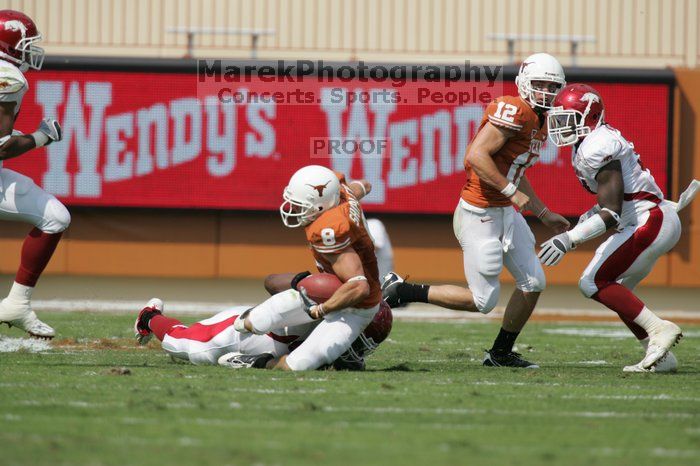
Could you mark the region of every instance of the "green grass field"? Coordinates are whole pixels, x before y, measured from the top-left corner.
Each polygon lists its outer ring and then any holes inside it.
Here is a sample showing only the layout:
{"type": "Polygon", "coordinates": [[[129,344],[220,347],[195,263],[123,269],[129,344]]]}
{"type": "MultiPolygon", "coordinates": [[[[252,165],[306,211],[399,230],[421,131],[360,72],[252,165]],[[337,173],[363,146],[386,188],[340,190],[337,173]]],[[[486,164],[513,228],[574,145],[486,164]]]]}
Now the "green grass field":
{"type": "MultiPolygon", "coordinates": [[[[316,372],[299,374],[252,370],[233,371],[216,367],[199,367],[172,363],[155,342],[144,348],[134,346],[131,336],[132,316],[75,313],[44,316],[61,331],[52,349],[38,353],[24,351],[0,353],[0,463],[4,465],[152,465],[175,464],[222,465],[328,464],[507,465],[700,465],[700,386],[697,338],[700,327],[685,325],[687,337],[675,350],[681,370],[675,375],[622,374],[621,366],[641,360],[641,347],[631,338],[623,338],[625,327],[608,325],[530,324],[520,339],[520,350],[544,367],[539,370],[490,369],[479,366],[483,348],[491,344],[497,324],[396,323],[391,337],[370,360],[365,373],[316,372]],[[606,336],[570,335],[572,329],[590,329],[606,336]]],[[[22,334],[4,327],[0,334],[1,343],[22,334]]]]}

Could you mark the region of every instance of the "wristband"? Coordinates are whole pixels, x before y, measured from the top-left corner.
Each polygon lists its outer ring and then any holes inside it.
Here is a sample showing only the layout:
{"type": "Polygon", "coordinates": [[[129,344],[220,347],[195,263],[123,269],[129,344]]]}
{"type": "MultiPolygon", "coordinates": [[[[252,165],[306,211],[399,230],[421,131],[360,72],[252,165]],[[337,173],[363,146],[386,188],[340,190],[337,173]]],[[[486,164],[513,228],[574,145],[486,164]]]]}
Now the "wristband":
{"type": "Polygon", "coordinates": [[[35,141],[35,145],[37,148],[45,146],[49,141],[49,137],[44,133],[40,131],[35,131],[35,132],[31,134],[31,135],[35,141]]]}
{"type": "Polygon", "coordinates": [[[538,219],[540,219],[549,212],[549,211],[548,207],[545,206],[537,216],[538,219]]]}
{"type": "Polygon", "coordinates": [[[504,196],[509,197],[513,196],[517,190],[517,187],[511,182],[510,182],[500,191],[504,196]]]}
{"type": "Polygon", "coordinates": [[[605,207],[600,210],[600,212],[607,211],[613,218],[618,225],[620,222],[620,215],[617,214],[617,213],[610,209],[605,207]]]}
{"type": "Polygon", "coordinates": [[[362,182],[358,180],[354,180],[349,184],[356,184],[360,186],[363,192],[363,196],[366,196],[367,194],[366,188],[362,182]]]}

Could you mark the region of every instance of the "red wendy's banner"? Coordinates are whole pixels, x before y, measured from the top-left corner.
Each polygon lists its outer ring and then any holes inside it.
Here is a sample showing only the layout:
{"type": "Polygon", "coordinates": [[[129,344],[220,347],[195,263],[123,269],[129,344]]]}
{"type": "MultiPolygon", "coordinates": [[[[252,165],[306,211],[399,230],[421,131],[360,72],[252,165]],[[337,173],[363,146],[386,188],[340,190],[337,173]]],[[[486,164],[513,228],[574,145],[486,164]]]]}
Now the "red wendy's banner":
{"type": "MultiPolygon", "coordinates": [[[[399,89],[391,85],[361,82],[328,83],[318,78],[305,78],[303,83],[263,82],[256,78],[222,87],[198,83],[196,74],[159,73],[42,71],[29,73],[30,89],[24,100],[16,129],[31,133],[43,116],[56,116],[62,124],[65,140],[6,162],[5,166],[27,175],[69,205],[270,210],[280,206],[282,189],[293,172],[306,164],[323,164],[354,178],[366,178],[373,183],[373,191],[363,203],[368,212],[451,213],[456,205],[464,178],[462,160],[466,146],[478,127],[486,101],[503,93],[516,95],[515,85],[508,82],[489,87],[487,83],[445,83],[408,82],[399,89]],[[255,95],[266,94],[270,99],[250,99],[255,95]]],[[[666,84],[625,84],[591,83],[604,96],[607,120],[631,141],[663,190],[667,185],[669,92],[666,84]]],[[[580,187],[570,164],[570,151],[545,144],[538,164],[526,173],[539,195],[554,210],[571,217],[586,211],[595,200],[580,187]]]]}

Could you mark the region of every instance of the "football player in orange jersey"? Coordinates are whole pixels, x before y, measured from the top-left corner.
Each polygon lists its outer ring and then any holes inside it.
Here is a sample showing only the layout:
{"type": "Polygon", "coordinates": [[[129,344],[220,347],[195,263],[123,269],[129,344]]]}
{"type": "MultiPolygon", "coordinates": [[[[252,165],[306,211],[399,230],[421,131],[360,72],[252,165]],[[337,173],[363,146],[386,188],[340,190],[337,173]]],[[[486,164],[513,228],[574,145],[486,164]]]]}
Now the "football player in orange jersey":
{"type": "Polygon", "coordinates": [[[264,334],[276,328],[299,325],[317,320],[322,320],[303,343],[289,354],[274,359],[271,355],[250,356],[246,355],[237,356],[235,367],[263,367],[287,370],[312,370],[334,361],[348,349],[377,313],[382,299],[376,258],[372,240],[368,233],[364,216],[358,201],[372,189],[370,183],[364,180],[346,181],[345,177],[325,167],[312,165],[301,168],[291,178],[283,193],[284,203],[279,207],[283,222],[288,227],[305,227],[306,237],[320,271],[335,274],[343,284],[325,303],[316,305],[302,289],[298,291],[293,289],[277,294],[267,301],[242,315],[236,322],[235,327],[237,331],[264,334]],[[275,305],[265,305],[273,300],[275,305]]]}
{"type": "Polygon", "coordinates": [[[492,347],[485,355],[483,365],[538,368],[512,351],[515,340],[529,318],[545,285],[545,276],[534,249],[535,239],[522,214],[513,209],[530,210],[546,225],[559,234],[569,228],[568,220],[550,211],[537,196],[524,173],[537,161],[541,147],[547,136],[545,115],[558,91],[565,86],[564,72],[557,60],[548,54],[540,53],[530,56],[522,63],[516,81],[520,96],[504,96],[496,99],[487,106],[480,128],[467,149],[464,161],[467,177],[454,217],[454,232],[463,250],[464,269],[469,288],[450,285],[432,286],[408,283],[394,272],[385,276],[382,288],[384,297],[391,307],[410,302],[427,302],[451,309],[488,313],[497,305],[500,289],[499,276],[504,265],[515,278],[516,288],[506,308],[501,330],[492,347]]]}

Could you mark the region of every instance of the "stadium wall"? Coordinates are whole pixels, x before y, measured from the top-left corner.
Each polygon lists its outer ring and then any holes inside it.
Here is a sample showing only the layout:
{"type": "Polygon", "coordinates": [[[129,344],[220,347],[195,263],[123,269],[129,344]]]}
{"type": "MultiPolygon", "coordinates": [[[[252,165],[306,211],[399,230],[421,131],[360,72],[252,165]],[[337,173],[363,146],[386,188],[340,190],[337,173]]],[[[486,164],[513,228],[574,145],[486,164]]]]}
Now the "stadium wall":
{"type": "MultiPolygon", "coordinates": [[[[88,201],[70,202],[73,222],[47,271],[63,274],[216,278],[261,277],[273,271],[294,271],[314,267],[305,245],[302,232],[283,228],[276,210],[266,209],[184,208],[125,207],[114,200],[129,197],[133,186],[113,192],[108,202],[88,201]]],[[[668,180],[665,186],[674,199],[693,176],[700,179],[700,144],[694,136],[700,128],[695,116],[700,108],[700,71],[680,70],[676,73],[678,85],[671,72],[642,72],[614,70],[568,70],[570,82],[578,81],[637,84],[654,83],[666,85],[672,98],[664,101],[665,110],[660,112],[658,102],[649,102],[664,119],[668,118],[668,134],[654,134],[656,138],[668,138],[663,151],[669,163],[665,170],[654,172],[668,180]]],[[[384,220],[394,246],[396,269],[420,280],[462,282],[463,278],[461,254],[452,233],[451,216],[445,213],[437,215],[405,211],[393,212],[378,207],[371,214],[384,220]]],[[[700,286],[700,232],[696,220],[700,214],[700,203],[695,203],[683,216],[684,236],[672,254],[661,259],[646,283],[673,286],[700,286]]],[[[0,240],[0,272],[11,273],[16,270],[21,242],[28,228],[21,224],[4,224],[0,240]]],[[[549,283],[574,285],[597,244],[590,244],[571,253],[557,268],[548,271],[549,283]]],[[[52,59],[47,68],[54,71],[85,70],[86,66],[98,72],[125,68],[124,62],[65,59],[52,59]]],[[[22,157],[9,167],[29,174],[40,184],[46,171],[46,162],[39,157],[22,157]]],[[[153,188],[137,190],[146,207],[150,198],[157,198],[158,184],[178,183],[182,178],[173,178],[164,173],[139,183],[153,188]]],[[[193,64],[181,61],[162,61],[158,73],[180,73],[193,64]]],[[[549,235],[537,222],[531,222],[538,243],[549,235]]],[[[460,174],[454,173],[455,179],[438,180],[452,184],[451,192],[460,188],[460,174]]],[[[632,122],[638,117],[635,106],[645,104],[639,100],[629,102],[632,122]]],[[[35,120],[30,105],[22,120],[35,120]]],[[[581,190],[572,196],[585,198],[587,203],[594,202],[581,190]]],[[[148,69],[158,69],[160,63],[148,60],[148,69]]],[[[504,72],[504,79],[511,79],[514,69],[504,72]]],[[[131,71],[138,72],[137,61],[132,60],[131,71]]],[[[274,186],[275,198],[282,186],[274,186]]],[[[67,81],[78,82],[74,73],[67,81]]],[[[75,146],[69,157],[76,158],[75,146]]],[[[262,172],[259,176],[268,177],[273,175],[262,172]]],[[[72,166],[78,162],[73,160],[67,163],[72,166]]]]}

